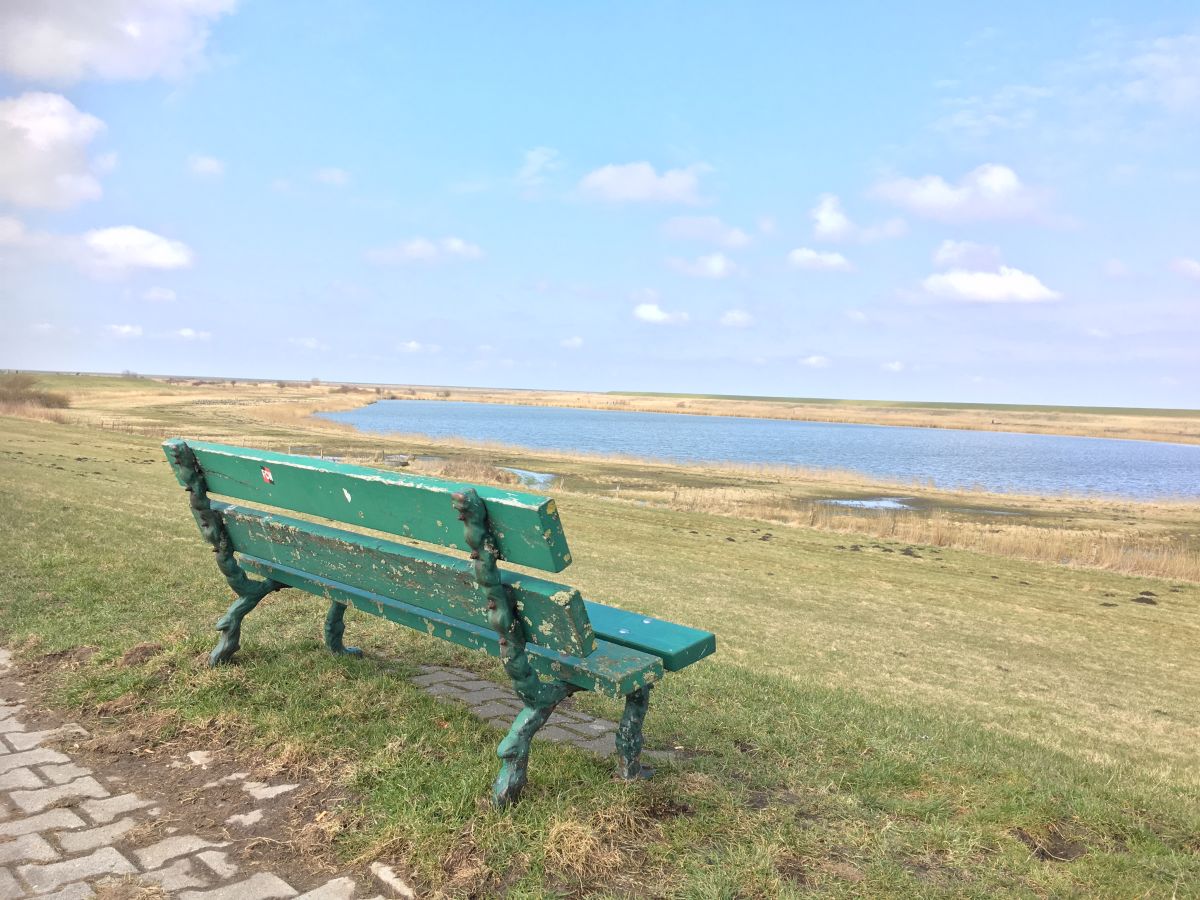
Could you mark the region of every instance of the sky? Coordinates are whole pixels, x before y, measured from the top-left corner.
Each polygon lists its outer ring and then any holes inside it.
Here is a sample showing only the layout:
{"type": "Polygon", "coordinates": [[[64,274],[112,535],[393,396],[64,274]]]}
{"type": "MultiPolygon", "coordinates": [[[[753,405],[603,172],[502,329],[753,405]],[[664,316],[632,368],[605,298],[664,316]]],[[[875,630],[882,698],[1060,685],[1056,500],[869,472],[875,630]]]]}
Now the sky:
{"type": "Polygon", "coordinates": [[[0,6],[0,367],[537,388],[1195,408],[1200,397],[1200,11],[1194,2],[802,3],[326,3],[247,0],[5,0],[0,6]]]}

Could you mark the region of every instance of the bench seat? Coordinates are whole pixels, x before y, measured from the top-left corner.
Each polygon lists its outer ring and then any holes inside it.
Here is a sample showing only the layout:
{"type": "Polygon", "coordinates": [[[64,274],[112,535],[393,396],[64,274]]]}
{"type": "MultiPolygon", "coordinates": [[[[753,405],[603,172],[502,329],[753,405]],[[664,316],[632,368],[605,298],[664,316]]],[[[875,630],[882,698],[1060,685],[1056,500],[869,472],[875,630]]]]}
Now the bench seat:
{"type": "MultiPolygon", "coordinates": [[[[359,610],[493,656],[500,656],[499,639],[495,632],[486,627],[448,617],[396,599],[315,576],[271,562],[242,555],[241,562],[249,571],[331,600],[349,603],[359,610]]],[[[527,648],[531,665],[540,676],[564,680],[579,687],[620,699],[636,690],[662,680],[663,666],[656,656],[601,640],[591,654],[583,658],[549,650],[530,643],[527,648]]]]}

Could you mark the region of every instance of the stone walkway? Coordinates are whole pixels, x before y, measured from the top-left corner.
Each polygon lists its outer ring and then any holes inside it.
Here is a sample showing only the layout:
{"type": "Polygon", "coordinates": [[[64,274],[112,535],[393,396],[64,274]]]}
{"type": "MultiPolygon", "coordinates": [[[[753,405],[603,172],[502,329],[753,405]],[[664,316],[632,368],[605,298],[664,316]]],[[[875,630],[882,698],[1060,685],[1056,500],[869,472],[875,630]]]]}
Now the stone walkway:
{"type": "MultiPolygon", "coordinates": [[[[0,704],[0,900],[34,897],[44,900],[80,900],[92,897],[131,898],[176,897],[180,900],[270,900],[292,898],[307,900],[352,900],[363,896],[386,897],[416,896],[389,868],[377,865],[372,870],[378,882],[363,894],[352,877],[335,878],[303,894],[278,873],[243,871],[232,857],[230,841],[214,841],[176,829],[150,828],[161,811],[154,798],[126,792],[117,780],[75,763],[67,754],[47,746],[88,732],[76,725],[33,731],[24,725],[21,703],[0,704]],[[140,831],[152,836],[145,842],[136,840],[140,831]]],[[[297,785],[270,786],[249,780],[245,772],[231,777],[256,801],[268,802],[297,785]]],[[[186,765],[203,766],[209,753],[197,750],[186,765]]],[[[0,670],[9,669],[9,651],[0,650],[0,670]]]]}
{"type": "MultiPolygon", "coordinates": [[[[66,754],[49,746],[88,732],[73,723],[49,730],[29,730],[22,719],[22,703],[0,703],[0,900],[27,898],[67,900],[95,897],[130,898],[175,897],[181,900],[353,900],[367,896],[413,898],[414,892],[390,867],[372,863],[372,884],[361,887],[353,877],[342,876],[302,893],[278,873],[242,870],[231,855],[231,841],[214,841],[173,828],[149,828],[161,812],[153,797],[126,792],[119,781],[77,764],[66,754]],[[139,832],[154,836],[138,841],[139,832]]],[[[476,716],[506,730],[522,705],[511,690],[458,668],[425,666],[414,681],[431,695],[466,704],[476,716]]],[[[615,753],[616,723],[576,711],[567,705],[558,709],[536,738],[566,743],[605,757],[615,753]]],[[[256,801],[266,804],[298,785],[271,785],[249,780],[248,773],[235,773],[203,785],[210,789],[235,784],[256,801]]],[[[231,831],[255,824],[262,809],[225,820],[231,831]]],[[[206,768],[211,754],[197,750],[173,765],[206,768]]],[[[0,649],[0,672],[9,669],[10,652],[0,649]]],[[[645,755],[663,760],[674,754],[647,750],[645,755]]]]}

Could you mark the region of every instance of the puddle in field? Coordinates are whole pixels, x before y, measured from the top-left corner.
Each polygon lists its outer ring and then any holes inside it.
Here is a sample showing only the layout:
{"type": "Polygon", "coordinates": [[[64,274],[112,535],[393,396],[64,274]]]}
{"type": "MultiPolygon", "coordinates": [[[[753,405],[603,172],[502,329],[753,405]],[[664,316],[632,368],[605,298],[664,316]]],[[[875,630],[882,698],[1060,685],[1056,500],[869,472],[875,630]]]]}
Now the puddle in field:
{"type": "Polygon", "coordinates": [[[866,509],[893,510],[911,510],[915,508],[908,502],[915,498],[901,498],[882,497],[878,498],[858,499],[826,499],[818,502],[828,505],[866,509]]]}
{"type": "Polygon", "coordinates": [[[509,472],[517,476],[522,486],[540,488],[549,487],[555,480],[558,476],[552,473],[543,473],[511,467],[500,467],[501,470],[509,472]]]}

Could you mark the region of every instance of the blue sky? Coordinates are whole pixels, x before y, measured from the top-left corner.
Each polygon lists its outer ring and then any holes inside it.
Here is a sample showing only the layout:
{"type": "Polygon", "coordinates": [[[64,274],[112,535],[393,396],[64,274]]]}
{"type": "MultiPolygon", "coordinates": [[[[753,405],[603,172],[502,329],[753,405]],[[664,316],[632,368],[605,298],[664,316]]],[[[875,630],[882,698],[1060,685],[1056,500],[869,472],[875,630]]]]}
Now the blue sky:
{"type": "Polygon", "coordinates": [[[10,0],[0,7],[0,366],[575,389],[632,389],[815,396],[1196,407],[1200,387],[1200,21],[1194,2],[929,4],[569,4],[236,3],[232,0],[10,0]]]}

